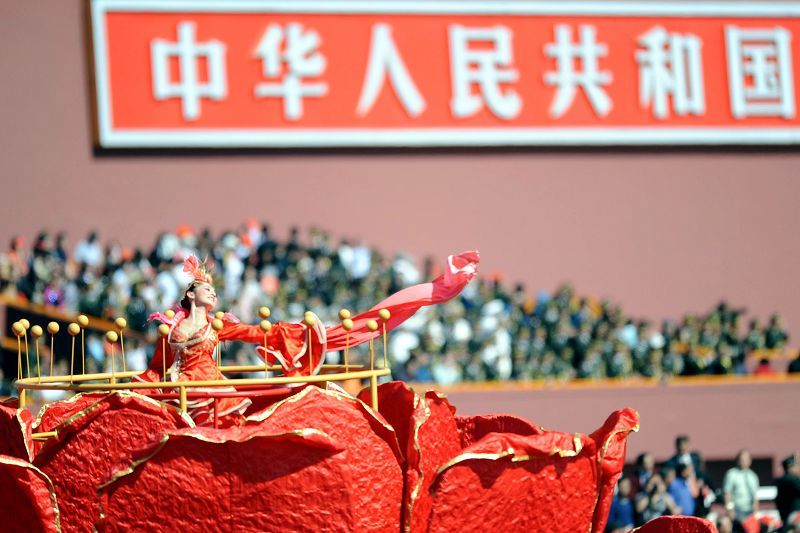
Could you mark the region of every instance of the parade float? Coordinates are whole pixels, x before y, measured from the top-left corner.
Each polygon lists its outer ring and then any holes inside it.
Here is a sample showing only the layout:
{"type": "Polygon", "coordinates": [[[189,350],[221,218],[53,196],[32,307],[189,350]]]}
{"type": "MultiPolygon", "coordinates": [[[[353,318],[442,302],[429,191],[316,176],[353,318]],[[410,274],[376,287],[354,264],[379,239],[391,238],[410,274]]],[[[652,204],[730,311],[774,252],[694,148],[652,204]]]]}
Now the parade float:
{"type": "MultiPolygon", "coordinates": [[[[614,488],[624,466],[627,437],[639,429],[638,413],[632,409],[616,410],[591,434],[552,431],[512,415],[460,416],[445,395],[433,390],[417,391],[389,377],[386,335],[423,305],[441,303],[457,295],[476,273],[478,253],[470,252],[449,257],[445,273],[433,282],[403,289],[362,314],[340,313],[340,324],[325,327],[310,311],[299,324],[269,323],[269,310],[262,307],[260,325],[241,325],[233,316],[194,304],[153,315],[159,323],[160,344],[147,371],[126,369],[124,353],[125,320],[120,318],[106,335],[110,372],[84,373],[82,336],[89,320],[81,315],[65,329],[73,339],[69,375],[42,372],[38,346],[48,340],[44,329],[23,318],[11,327],[18,341],[18,396],[0,405],[0,522],[4,531],[406,531],[603,532],[614,488]],[[263,365],[222,365],[225,340],[235,338],[256,344],[263,365]],[[74,393],[69,399],[45,404],[36,416],[27,408],[31,393],[44,390],[74,393]],[[369,345],[365,363],[353,364],[349,350],[360,344],[369,345]],[[182,337],[181,322],[198,320],[198,308],[205,325],[182,337]],[[325,352],[341,350],[344,364],[326,364],[325,352]],[[368,385],[353,396],[339,384],[362,381],[368,385]],[[246,371],[251,377],[232,377],[246,371]]],[[[672,516],[645,525],[642,533],[714,531],[706,521],[672,516]]],[[[213,286],[197,262],[186,262],[194,280],[213,286]]],[[[50,340],[61,331],[56,322],[46,327],[50,340]]]]}

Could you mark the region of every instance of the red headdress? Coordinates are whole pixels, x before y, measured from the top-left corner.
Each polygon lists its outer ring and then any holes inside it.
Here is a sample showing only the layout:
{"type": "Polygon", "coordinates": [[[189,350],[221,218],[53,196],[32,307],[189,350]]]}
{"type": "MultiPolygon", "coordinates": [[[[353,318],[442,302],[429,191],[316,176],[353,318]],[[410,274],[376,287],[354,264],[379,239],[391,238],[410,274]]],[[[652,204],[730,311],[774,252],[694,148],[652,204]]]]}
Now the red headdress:
{"type": "Polygon", "coordinates": [[[184,260],[183,271],[190,274],[195,282],[204,282],[209,284],[213,284],[213,280],[206,267],[206,261],[200,263],[197,257],[192,255],[184,260]]]}

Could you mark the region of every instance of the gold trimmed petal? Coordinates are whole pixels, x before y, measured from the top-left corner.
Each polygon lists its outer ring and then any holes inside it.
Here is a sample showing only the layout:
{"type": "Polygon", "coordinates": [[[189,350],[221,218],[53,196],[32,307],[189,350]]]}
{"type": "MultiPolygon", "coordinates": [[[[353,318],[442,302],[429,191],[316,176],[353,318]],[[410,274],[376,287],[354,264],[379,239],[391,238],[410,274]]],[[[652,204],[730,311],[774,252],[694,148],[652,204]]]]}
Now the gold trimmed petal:
{"type": "Polygon", "coordinates": [[[57,498],[52,481],[46,474],[37,467],[31,463],[20,459],[7,456],[0,456],[0,463],[9,464],[20,467],[29,469],[35,472],[45,480],[48,490],[54,514],[54,524],[57,532],[61,533],[60,513],[57,501],[57,498]]]}

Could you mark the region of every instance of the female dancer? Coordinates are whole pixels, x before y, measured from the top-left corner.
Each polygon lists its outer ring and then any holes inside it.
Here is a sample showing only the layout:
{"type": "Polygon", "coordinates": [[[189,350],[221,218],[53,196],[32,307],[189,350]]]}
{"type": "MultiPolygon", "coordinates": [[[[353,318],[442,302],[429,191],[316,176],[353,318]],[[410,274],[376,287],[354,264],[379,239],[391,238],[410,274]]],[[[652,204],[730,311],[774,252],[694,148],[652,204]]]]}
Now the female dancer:
{"type": "MultiPolygon", "coordinates": [[[[317,318],[311,329],[312,350],[308,350],[308,327],[304,324],[277,322],[266,334],[259,326],[242,324],[231,314],[225,313],[222,318],[222,328],[216,332],[212,327],[213,317],[211,313],[218,302],[212,279],[205,267],[193,255],[184,261],[184,270],[194,277],[173,317],[160,313],[152,313],[150,320],[156,319],[169,326],[165,351],[159,343],[149,369],[135,377],[134,381],[159,382],[165,374],[166,368],[171,368],[170,377],[171,381],[225,380],[214,359],[215,348],[220,341],[236,340],[259,345],[258,353],[269,362],[281,365],[284,375],[307,375],[318,372],[322,366],[325,352],[342,350],[347,342],[352,347],[379,336],[381,331],[369,331],[366,321],[377,318],[379,310],[386,309],[391,313],[386,325],[387,331],[402,323],[422,306],[443,302],[457,295],[476,274],[479,257],[478,252],[466,252],[458,255],[450,256],[444,273],[432,282],[413,286],[390,296],[366,312],[352,317],[354,327],[348,332],[340,325],[325,328],[317,318]]],[[[222,426],[239,424],[251,400],[244,398],[218,398],[216,415],[222,426]]],[[[205,398],[187,402],[187,411],[198,426],[213,423],[213,398],[205,398]]],[[[234,387],[218,388],[193,388],[192,391],[234,391],[234,387]]]]}

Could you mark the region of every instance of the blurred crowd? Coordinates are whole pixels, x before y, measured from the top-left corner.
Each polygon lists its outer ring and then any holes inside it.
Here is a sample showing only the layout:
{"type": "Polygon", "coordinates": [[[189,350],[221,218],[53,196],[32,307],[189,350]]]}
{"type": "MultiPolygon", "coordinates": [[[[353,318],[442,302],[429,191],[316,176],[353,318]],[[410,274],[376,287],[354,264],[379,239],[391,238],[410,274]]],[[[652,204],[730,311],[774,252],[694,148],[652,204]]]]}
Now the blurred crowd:
{"type": "Polygon", "coordinates": [[[796,453],[782,460],[783,475],[777,479],[774,494],[764,499],[758,475],[751,469],[752,459],[748,450],[738,451],[735,465],[726,471],[720,486],[716,486],[707,472],[701,454],[691,450],[689,436],[679,435],[675,442],[675,455],[658,467],[652,454],[644,453],[638,456],[634,471],[619,478],[610,509],[606,533],[625,533],[652,519],[666,515],[685,515],[702,517],[712,521],[720,533],[735,533],[800,532],[800,453],[796,453]]]}
{"type": "MultiPolygon", "coordinates": [[[[213,270],[222,309],[231,311],[244,322],[256,323],[258,306],[268,305],[272,310],[272,320],[301,320],[305,310],[315,311],[326,324],[335,321],[341,307],[361,312],[402,287],[429,280],[440,274],[445,258],[420,262],[404,253],[388,256],[359,242],[344,240],[335,245],[327,233],[312,227],[304,238],[295,227],[284,240],[274,237],[269,226],[249,219],[235,230],[215,235],[208,229],[196,232],[186,225],[158,236],[150,249],[127,248],[116,240],[102,241],[94,231],[71,246],[66,235],[41,232],[29,246],[19,237],[12,240],[8,250],[0,254],[0,294],[101,318],[127,317],[129,328],[151,335],[148,342],[125,344],[130,368],[145,368],[154,333],[146,318],[151,312],[172,307],[178,302],[189,279],[182,271],[182,260],[191,253],[207,259],[213,270]]],[[[580,296],[567,284],[550,293],[531,294],[520,285],[508,287],[496,276],[483,276],[467,286],[460,296],[443,305],[424,308],[389,336],[394,378],[449,385],[465,381],[595,378],[617,377],[747,373],[746,360],[756,354],[783,350],[789,337],[777,313],[764,322],[752,318],[745,324],[744,311],[721,302],[708,313],[655,324],[629,317],[613,302],[580,296]]],[[[102,341],[96,339],[89,348],[91,364],[103,362],[102,341]]],[[[251,348],[235,347],[231,353],[244,364],[253,356],[251,348]]],[[[764,359],[755,372],[772,372],[769,359],[764,359]]],[[[800,371],[800,358],[790,364],[790,371],[800,371]]]]}

